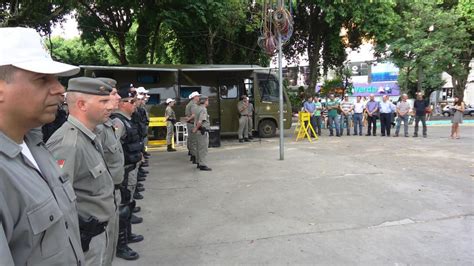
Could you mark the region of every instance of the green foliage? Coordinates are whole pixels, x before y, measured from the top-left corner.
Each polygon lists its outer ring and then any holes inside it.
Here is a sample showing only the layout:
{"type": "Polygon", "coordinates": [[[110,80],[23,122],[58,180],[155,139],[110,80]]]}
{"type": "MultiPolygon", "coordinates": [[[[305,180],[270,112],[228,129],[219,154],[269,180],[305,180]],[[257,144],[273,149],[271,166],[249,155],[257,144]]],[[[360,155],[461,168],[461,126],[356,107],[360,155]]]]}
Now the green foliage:
{"type": "MultiPolygon", "coordinates": [[[[470,15],[472,19],[472,3],[467,5],[465,1],[454,3],[441,2],[441,6],[433,1],[419,1],[411,2],[400,1],[396,8],[399,19],[390,25],[387,30],[390,34],[385,36],[385,41],[391,44],[387,47],[379,46],[380,50],[387,50],[391,61],[408,74],[409,79],[413,78],[413,74],[417,72],[416,83],[422,86],[422,90],[430,90],[437,86],[427,83],[428,76],[436,77],[444,70],[453,76],[453,82],[458,93],[463,93],[469,69],[468,64],[472,56],[473,38],[472,29],[473,21],[468,21],[470,15]],[[463,9],[465,15],[458,9],[463,9]]],[[[401,82],[408,87],[410,93],[409,82],[401,82]]],[[[404,78],[400,80],[408,80],[404,78]]]]}
{"type": "Polygon", "coordinates": [[[334,93],[337,93],[338,91],[342,91],[344,87],[344,83],[342,77],[340,76],[336,76],[334,79],[326,80],[324,82],[322,86],[321,85],[320,95],[327,98],[328,94],[334,93]]]}
{"type": "MultiPolygon", "coordinates": [[[[401,69],[398,78],[398,84],[403,92],[408,94],[410,97],[414,98],[418,89],[417,85],[418,77],[416,71],[407,72],[406,69],[401,69]]],[[[433,91],[441,89],[444,86],[445,82],[442,78],[441,73],[436,71],[435,72],[431,71],[427,72],[425,70],[424,77],[422,82],[422,86],[424,89],[424,95],[430,95],[433,91]]]]}
{"type": "MultiPolygon", "coordinates": [[[[394,20],[395,16],[393,11],[394,1],[336,1],[314,0],[302,0],[297,2],[297,6],[294,12],[295,30],[288,46],[284,48],[287,59],[291,61],[297,55],[307,54],[309,59],[310,77],[310,84],[307,89],[312,91],[317,83],[321,72],[326,73],[328,69],[341,67],[346,58],[345,49],[347,47],[356,48],[365,40],[378,40],[378,36],[384,37],[386,27],[394,20]],[[341,28],[345,29],[346,33],[341,35],[341,28]]],[[[383,37],[379,43],[383,43],[383,37]]]]}
{"type": "Polygon", "coordinates": [[[68,0],[50,0],[46,1],[24,0],[2,0],[0,3],[0,27],[12,27],[21,26],[32,27],[46,35],[51,33],[51,27],[53,24],[62,22],[64,16],[72,10],[72,1],[68,0]]]}
{"type": "Polygon", "coordinates": [[[93,44],[81,41],[80,37],[66,40],[60,37],[53,37],[51,41],[54,47],[50,48],[54,58],[62,62],[77,65],[115,65],[119,63],[117,59],[113,56],[105,43],[105,41],[100,39],[93,44]]]}

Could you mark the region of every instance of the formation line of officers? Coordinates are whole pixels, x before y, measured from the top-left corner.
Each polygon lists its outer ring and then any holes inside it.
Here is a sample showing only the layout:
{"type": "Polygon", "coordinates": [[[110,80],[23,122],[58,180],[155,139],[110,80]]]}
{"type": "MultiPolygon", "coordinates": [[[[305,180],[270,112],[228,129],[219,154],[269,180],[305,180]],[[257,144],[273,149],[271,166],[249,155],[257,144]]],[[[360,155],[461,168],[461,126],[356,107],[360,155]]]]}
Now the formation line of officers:
{"type": "Polygon", "coordinates": [[[4,41],[0,43],[0,265],[110,265],[115,256],[130,260],[138,259],[139,255],[128,244],[143,241],[143,236],[132,233],[132,223],[138,223],[144,220],[133,214],[140,211],[135,200],[142,199],[143,183],[150,154],[145,151],[148,117],[143,106],[146,100],[146,91],[141,91],[128,84],[117,88],[114,79],[81,77],[69,79],[66,101],[69,114],[55,130],[41,130],[42,126],[56,122],[58,107],[63,101],[64,88],[58,81],[58,76],[71,76],[80,72],[78,67],[53,61],[39,36],[34,29],[22,28],[0,28],[0,35],[4,41]]]}

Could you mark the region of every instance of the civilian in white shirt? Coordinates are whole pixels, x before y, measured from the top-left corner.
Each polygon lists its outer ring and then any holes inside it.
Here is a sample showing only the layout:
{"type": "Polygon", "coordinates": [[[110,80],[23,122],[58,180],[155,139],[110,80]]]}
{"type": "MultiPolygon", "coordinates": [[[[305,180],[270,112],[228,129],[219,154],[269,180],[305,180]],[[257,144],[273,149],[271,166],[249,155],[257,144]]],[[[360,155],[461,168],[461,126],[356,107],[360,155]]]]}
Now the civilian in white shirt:
{"type": "Polygon", "coordinates": [[[365,104],[361,101],[361,96],[357,96],[356,98],[356,102],[355,102],[353,107],[354,113],[354,135],[357,135],[362,136],[362,129],[363,125],[362,121],[363,117],[363,112],[365,108],[365,104]]]}

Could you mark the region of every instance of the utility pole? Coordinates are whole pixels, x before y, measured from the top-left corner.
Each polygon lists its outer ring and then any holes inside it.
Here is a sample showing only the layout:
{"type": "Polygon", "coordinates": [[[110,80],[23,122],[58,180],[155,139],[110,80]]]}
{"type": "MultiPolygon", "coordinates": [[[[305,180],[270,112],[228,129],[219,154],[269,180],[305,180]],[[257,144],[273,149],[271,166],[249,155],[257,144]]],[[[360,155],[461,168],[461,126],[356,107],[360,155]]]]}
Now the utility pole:
{"type": "MultiPolygon", "coordinates": [[[[279,127],[280,139],[279,143],[280,155],[280,160],[284,160],[284,137],[283,104],[283,84],[282,63],[282,41],[281,34],[282,33],[278,32],[278,55],[279,77],[279,127]]],[[[279,8],[281,8],[283,4],[283,0],[279,0],[278,5],[279,8]]]]}

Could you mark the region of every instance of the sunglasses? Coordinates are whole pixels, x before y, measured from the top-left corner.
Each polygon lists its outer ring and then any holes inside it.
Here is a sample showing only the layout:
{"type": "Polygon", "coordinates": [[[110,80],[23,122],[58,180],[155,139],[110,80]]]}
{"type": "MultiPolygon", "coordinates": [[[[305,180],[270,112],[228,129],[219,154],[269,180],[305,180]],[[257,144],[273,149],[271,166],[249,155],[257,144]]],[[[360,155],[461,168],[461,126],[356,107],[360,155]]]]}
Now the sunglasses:
{"type": "Polygon", "coordinates": [[[132,98],[133,99],[128,99],[120,100],[123,102],[127,102],[131,104],[134,104],[136,101],[136,99],[132,98]]]}

